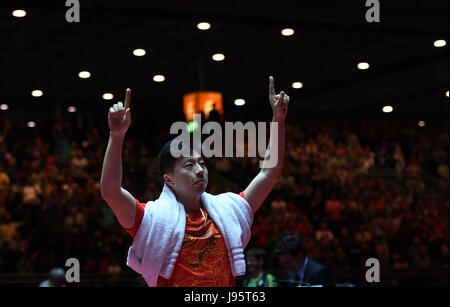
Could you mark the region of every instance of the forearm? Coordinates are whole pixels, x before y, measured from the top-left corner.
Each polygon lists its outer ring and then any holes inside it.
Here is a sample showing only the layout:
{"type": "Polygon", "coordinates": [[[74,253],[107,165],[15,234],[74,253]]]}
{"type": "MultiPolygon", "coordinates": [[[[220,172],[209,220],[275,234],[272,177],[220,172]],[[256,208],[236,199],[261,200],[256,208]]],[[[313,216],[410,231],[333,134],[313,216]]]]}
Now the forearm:
{"type": "Polygon", "coordinates": [[[278,181],[282,174],[283,168],[285,149],[285,120],[276,120],[274,117],[272,120],[270,134],[269,145],[267,149],[261,171],[267,179],[276,182],[278,181]]]}
{"type": "Polygon", "coordinates": [[[109,139],[103,163],[100,185],[101,194],[103,198],[112,197],[120,193],[122,180],[122,151],[124,136],[113,135],[110,133],[109,139]]]}

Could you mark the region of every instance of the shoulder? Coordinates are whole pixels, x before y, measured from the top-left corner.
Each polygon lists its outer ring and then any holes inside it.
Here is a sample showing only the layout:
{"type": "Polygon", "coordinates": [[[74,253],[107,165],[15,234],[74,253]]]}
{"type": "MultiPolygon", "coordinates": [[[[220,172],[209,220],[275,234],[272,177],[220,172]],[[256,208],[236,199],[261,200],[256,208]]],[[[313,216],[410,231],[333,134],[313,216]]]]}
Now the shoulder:
{"type": "Polygon", "coordinates": [[[237,207],[245,211],[252,211],[252,210],[249,203],[248,203],[244,197],[244,192],[237,193],[231,192],[226,192],[220,194],[214,195],[210,195],[212,194],[205,193],[214,199],[220,202],[228,203],[233,207],[237,207]]]}
{"type": "Polygon", "coordinates": [[[136,206],[135,224],[132,228],[126,229],[125,227],[125,229],[133,238],[137,235],[136,234],[139,229],[146,211],[147,208],[147,210],[151,207],[146,205],[151,202],[144,203],[135,198],[136,206]]]}
{"type": "Polygon", "coordinates": [[[310,266],[310,268],[314,271],[324,271],[328,269],[322,264],[310,258],[308,258],[308,265],[306,266],[310,266]]]}

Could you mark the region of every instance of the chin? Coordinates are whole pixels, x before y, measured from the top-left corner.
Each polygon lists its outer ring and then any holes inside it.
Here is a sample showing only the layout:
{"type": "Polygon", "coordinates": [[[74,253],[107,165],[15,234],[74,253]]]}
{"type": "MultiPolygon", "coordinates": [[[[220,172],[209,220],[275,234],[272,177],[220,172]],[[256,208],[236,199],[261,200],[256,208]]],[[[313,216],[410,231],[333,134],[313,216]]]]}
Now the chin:
{"type": "Polygon", "coordinates": [[[192,187],[192,191],[196,192],[200,194],[203,194],[201,193],[205,192],[206,188],[207,185],[196,185],[192,187]]]}
{"type": "Polygon", "coordinates": [[[199,188],[199,191],[203,192],[202,193],[206,191],[207,186],[207,182],[206,184],[202,185],[203,186],[199,188]]]}

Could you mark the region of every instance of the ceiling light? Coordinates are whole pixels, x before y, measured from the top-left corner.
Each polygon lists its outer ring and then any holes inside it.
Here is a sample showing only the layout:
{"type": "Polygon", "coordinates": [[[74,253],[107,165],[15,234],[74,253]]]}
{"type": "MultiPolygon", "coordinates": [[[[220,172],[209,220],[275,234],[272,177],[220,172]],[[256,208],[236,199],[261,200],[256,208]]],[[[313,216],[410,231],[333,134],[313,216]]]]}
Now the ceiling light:
{"type": "Polygon", "coordinates": [[[143,56],[147,53],[146,52],[144,49],[135,49],[133,52],[134,55],[137,56],[143,56]]]}
{"type": "Polygon", "coordinates": [[[104,93],[102,96],[103,99],[106,100],[110,100],[114,98],[113,94],[109,93],[104,93]]]}
{"type": "Polygon", "coordinates": [[[217,53],[218,54],[214,54],[212,57],[213,60],[216,61],[222,61],[226,58],[225,57],[223,54],[217,53]]]}
{"type": "Polygon", "coordinates": [[[384,113],[389,113],[393,111],[393,107],[391,106],[384,106],[382,110],[383,110],[384,113]]]}
{"type": "Polygon", "coordinates": [[[357,69],[364,70],[369,68],[369,64],[366,62],[361,62],[359,63],[358,63],[357,67],[359,68],[357,69]]]}
{"type": "Polygon", "coordinates": [[[281,33],[284,36],[290,36],[294,34],[294,30],[290,28],[286,28],[282,30],[281,33]]]}
{"type": "Polygon", "coordinates": [[[26,11],[22,10],[14,10],[12,13],[13,16],[16,17],[20,18],[21,17],[25,17],[27,15],[26,11]]]}
{"type": "Polygon", "coordinates": [[[90,72],[86,71],[82,71],[80,72],[79,72],[78,76],[81,78],[85,79],[90,77],[91,76],[90,72]]]}
{"type": "Polygon", "coordinates": [[[0,106],[0,110],[8,110],[9,108],[10,107],[6,104],[1,104],[0,106]]]}
{"type": "Polygon", "coordinates": [[[237,106],[241,106],[245,105],[245,100],[243,99],[236,99],[234,102],[235,105],[237,106]]]}
{"type": "Polygon", "coordinates": [[[423,127],[425,126],[425,122],[423,121],[419,121],[418,124],[418,126],[423,127]]]}
{"type": "Polygon", "coordinates": [[[41,97],[43,94],[44,93],[40,90],[33,90],[31,94],[32,96],[37,97],[41,97]]]}
{"type": "Polygon", "coordinates": [[[210,23],[206,22],[201,22],[197,24],[197,28],[200,30],[207,30],[211,28],[211,27],[210,23]]]}
{"type": "Polygon", "coordinates": [[[437,40],[434,42],[434,46],[437,47],[442,47],[446,45],[446,41],[444,40],[437,40]]]}
{"type": "Polygon", "coordinates": [[[448,90],[445,94],[446,97],[449,97],[449,92],[448,90]]]}
{"type": "Polygon", "coordinates": [[[153,81],[158,82],[163,82],[165,79],[166,78],[162,75],[157,75],[153,76],[153,81]]]}
{"type": "Polygon", "coordinates": [[[67,108],[67,111],[71,113],[78,111],[77,110],[77,108],[73,106],[71,106],[67,108]]]}
{"type": "Polygon", "coordinates": [[[303,83],[299,82],[295,82],[293,83],[292,84],[292,88],[299,89],[303,87],[303,83]]]}
{"type": "Polygon", "coordinates": [[[27,121],[27,126],[31,128],[35,127],[35,122],[33,121],[29,121],[28,123],[27,121]]]}

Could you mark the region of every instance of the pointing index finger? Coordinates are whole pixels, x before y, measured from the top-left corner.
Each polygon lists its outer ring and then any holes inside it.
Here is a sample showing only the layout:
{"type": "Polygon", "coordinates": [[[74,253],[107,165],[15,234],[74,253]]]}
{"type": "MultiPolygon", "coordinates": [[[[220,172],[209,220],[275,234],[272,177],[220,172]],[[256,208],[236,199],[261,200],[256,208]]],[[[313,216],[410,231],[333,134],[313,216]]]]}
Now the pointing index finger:
{"type": "Polygon", "coordinates": [[[269,78],[269,95],[275,95],[274,84],[274,79],[271,75],[269,78]]]}
{"type": "Polygon", "coordinates": [[[125,105],[125,109],[126,111],[129,107],[130,109],[131,99],[131,89],[129,88],[128,87],[126,91],[125,105]]]}

